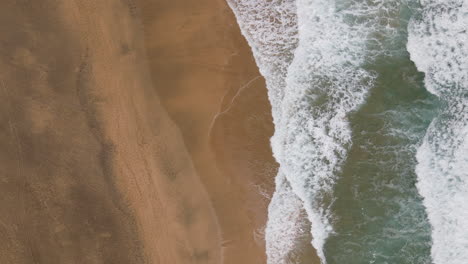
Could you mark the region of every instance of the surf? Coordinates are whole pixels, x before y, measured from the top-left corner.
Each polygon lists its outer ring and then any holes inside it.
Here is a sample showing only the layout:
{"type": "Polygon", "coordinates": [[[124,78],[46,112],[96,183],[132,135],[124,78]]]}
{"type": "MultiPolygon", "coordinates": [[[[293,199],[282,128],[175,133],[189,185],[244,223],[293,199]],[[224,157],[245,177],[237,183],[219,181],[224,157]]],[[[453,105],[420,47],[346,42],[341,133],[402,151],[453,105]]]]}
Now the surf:
{"type": "Polygon", "coordinates": [[[385,44],[395,32],[391,17],[385,17],[395,5],[384,1],[336,1],[304,0],[290,1],[232,0],[228,1],[236,16],[242,32],[250,44],[261,73],[266,79],[276,130],[271,142],[274,155],[280,164],[281,178],[287,180],[287,184],[278,184],[270,206],[266,234],[269,263],[285,263],[286,256],[294,247],[294,242],[284,246],[284,241],[294,241],[291,237],[301,236],[290,232],[274,235],[270,233],[283,229],[274,225],[300,226],[305,222],[311,223],[312,243],[323,263],[327,262],[323,249],[326,240],[334,231],[331,222],[330,206],[333,202],[333,189],[352,143],[352,133],[349,122],[349,115],[354,112],[364,103],[376,77],[375,73],[366,69],[366,65],[380,55],[385,44]],[[300,211],[305,210],[307,219],[291,219],[287,223],[274,218],[280,210],[286,211],[294,209],[291,213],[299,218],[303,216],[300,211]],[[274,246],[279,243],[283,243],[282,247],[274,246]],[[278,248],[282,248],[283,253],[278,253],[278,248]]]}
{"type": "Polygon", "coordinates": [[[276,132],[271,140],[273,153],[280,166],[276,181],[276,189],[270,204],[265,236],[269,263],[290,263],[291,258],[300,263],[294,256],[304,240],[309,239],[323,263],[368,263],[429,263],[429,251],[435,263],[460,263],[468,258],[468,222],[465,214],[468,210],[462,201],[468,199],[467,168],[467,83],[468,65],[463,62],[467,55],[467,3],[461,0],[388,1],[338,0],[227,0],[251,49],[258,66],[266,80],[276,132]],[[455,246],[449,247],[451,240],[447,234],[455,237],[455,246]],[[411,62],[408,52],[419,71],[425,73],[423,78],[411,62]],[[356,194],[354,190],[365,188],[366,193],[356,194]],[[372,233],[364,233],[362,226],[367,226],[372,233]],[[440,100],[424,91],[424,87],[440,100]],[[437,110],[440,116],[432,118],[437,110]],[[380,206],[389,212],[380,212],[380,206]]]}
{"type": "Polygon", "coordinates": [[[468,206],[466,202],[468,198],[468,64],[465,60],[468,56],[468,2],[461,0],[440,1],[436,0],[423,0],[421,4],[421,10],[418,16],[414,17],[409,27],[408,51],[419,70],[425,74],[425,85],[427,90],[440,98],[442,106],[438,116],[433,120],[417,153],[418,164],[416,170],[418,177],[417,187],[424,199],[424,203],[432,229],[432,246],[431,253],[434,264],[463,264],[468,260],[468,206]]]}

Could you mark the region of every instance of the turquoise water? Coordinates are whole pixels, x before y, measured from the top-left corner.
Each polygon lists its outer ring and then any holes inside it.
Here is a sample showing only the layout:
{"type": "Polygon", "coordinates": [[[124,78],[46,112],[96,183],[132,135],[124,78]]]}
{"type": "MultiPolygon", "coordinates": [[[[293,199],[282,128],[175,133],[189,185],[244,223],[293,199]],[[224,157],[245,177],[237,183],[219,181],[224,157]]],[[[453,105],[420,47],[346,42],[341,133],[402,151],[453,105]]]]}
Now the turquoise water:
{"type": "Polygon", "coordinates": [[[252,48],[258,66],[267,83],[274,116],[275,132],[272,142],[274,155],[280,165],[277,188],[269,208],[269,219],[266,231],[268,264],[310,264],[310,260],[302,259],[291,261],[290,254],[303,248],[304,231],[312,234],[311,243],[324,264],[468,264],[468,140],[468,24],[468,0],[228,0],[243,33],[252,48]]]}
{"type": "Polygon", "coordinates": [[[405,53],[399,58],[387,58],[371,68],[378,73],[377,81],[365,105],[352,116],[353,144],[346,163],[336,185],[335,194],[336,199],[332,207],[334,218],[335,233],[326,242],[325,250],[328,264],[343,263],[354,264],[371,263],[426,264],[430,263],[431,232],[425,211],[415,185],[417,179],[414,171],[416,163],[415,154],[429,124],[437,111],[437,100],[425,90],[422,82],[423,78],[405,53]]]}
{"type": "Polygon", "coordinates": [[[397,37],[393,36],[387,43],[383,36],[383,45],[379,45],[375,48],[387,50],[365,66],[378,76],[365,103],[357,112],[351,114],[350,122],[353,136],[353,144],[334,191],[335,200],[331,206],[334,219],[335,232],[327,241],[325,246],[326,258],[328,264],[342,263],[355,264],[370,263],[427,264],[431,263],[431,228],[420,196],[416,188],[417,176],[415,172],[416,163],[416,152],[430,123],[438,112],[439,101],[424,88],[424,75],[417,70],[406,49],[407,22],[414,12],[415,7],[403,5],[399,9],[399,23],[397,37]]]}

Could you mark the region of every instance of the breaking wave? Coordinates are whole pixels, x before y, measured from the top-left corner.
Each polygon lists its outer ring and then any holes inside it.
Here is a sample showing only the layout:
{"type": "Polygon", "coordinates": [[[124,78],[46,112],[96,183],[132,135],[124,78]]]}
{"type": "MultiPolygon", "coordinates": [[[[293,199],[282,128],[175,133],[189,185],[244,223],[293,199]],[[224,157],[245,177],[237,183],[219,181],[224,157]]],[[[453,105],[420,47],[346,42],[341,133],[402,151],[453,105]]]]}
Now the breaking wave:
{"type": "Polygon", "coordinates": [[[425,85],[428,91],[439,97],[443,103],[439,116],[434,119],[427,132],[423,142],[417,153],[418,164],[416,171],[418,178],[417,186],[420,193],[424,198],[424,203],[432,229],[432,238],[433,242],[431,254],[435,264],[462,264],[468,262],[468,193],[468,64],[467,60],[468,52],[468,2],[463,0],[421,0],[422,8],[419,16],[415,16],[409,28],[408,50],[412,59],[420,71],[425,73],[425,85]]]}

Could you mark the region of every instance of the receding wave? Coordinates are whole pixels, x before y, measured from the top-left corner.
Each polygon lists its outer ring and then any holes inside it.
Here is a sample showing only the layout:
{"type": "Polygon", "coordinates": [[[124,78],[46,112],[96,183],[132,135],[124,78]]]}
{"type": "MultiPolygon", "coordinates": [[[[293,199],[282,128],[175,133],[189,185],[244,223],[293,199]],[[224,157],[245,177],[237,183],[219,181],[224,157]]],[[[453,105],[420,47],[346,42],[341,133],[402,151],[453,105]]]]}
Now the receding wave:
{"type": "Polygon", "coordinates": [[[312,243],[324,263],[326,262],[323,247],[327,237],[334,232],[331,221],[330,206],[333,201],[333,189],[352,144],[352,133],[348,117],[363,104],[377,76],[367,65],[388,51],[384,47],[392,45],[392,36],[397,35],[399,1],[331,0],[227,0],[237,17],[242,32],[251,46],[260,71],[266,79],[273,110],[275,133],[272,139],[273,152],[280,165],[282,184],[277,184],[277,189],[270,205],[268,225],[266,231],[268,263],[287,263],[287,257],[294,245],[295,232],[286,232],[278,225],[291,226],[291,230],[300,231],[303,219],[280,218],[278,212],[292,210],[290,214],[301,218],[299,200],[306,213],[307,219],[311,223],[312,243]]]}
{"type": "Polygon", "coordinates": [[[290,185],[281,170],[276,177],[276,192],[270,203],[268,224],[266,228],[265,236],[269,263],[298,263],[304,256],[308,252],[302,252],[305,244],[310,244],[311,239],[310,234],[310,223],[307,218],[302,202],[292,190],[290,185]]]}
{"type": "Polygon", "coordinates": [[[443,105],[438,117],[434,119],[427,132],[423,142],[417,153],[418,165],[416,169],[418,180],[417,186],[420,193],[424,198],[424,202],[432,228],[432,237],[433,243],[431,254],[435,264],[463,264],[468,262],[468,112],[468,64],[467,60],[468,52],[468,2],[463,0],[422,0],[422,9],[419,16],[415,16],[409,28],[409,35],[408,48],[412,58],[419,70],[425,73],[425,83],[427,90],[438,96],[442,100],[443,105]]]}
{"type": "Polygon", "coordinates": [[[297,46],[298,40],[297,10],[296,5],[296,0],[273,0],[269,1],[261,0],[226,0],[237,17],[238,23],[243,34],[246,38],[253,51],[255,59],[261,73],[266,79],[269,94],[269,98],[272,104],[273,116],[276,123],[279,118],[281,111],[280,103],[284,95],[285,79],[287,74],[287,70],[293,58],[293,54],[297,46]]]}

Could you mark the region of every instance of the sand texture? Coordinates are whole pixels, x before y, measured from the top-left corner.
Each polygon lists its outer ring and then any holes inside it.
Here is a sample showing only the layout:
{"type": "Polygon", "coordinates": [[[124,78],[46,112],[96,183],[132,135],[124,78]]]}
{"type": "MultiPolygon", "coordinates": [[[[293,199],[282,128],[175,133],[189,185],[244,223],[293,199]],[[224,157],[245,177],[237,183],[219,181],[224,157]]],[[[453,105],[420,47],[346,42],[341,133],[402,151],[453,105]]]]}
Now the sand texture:
{"type": "Polygon", "coordinates": [[[224,2],[216,0],[185,1],[179,0],[133,0],[20,1],[6,0],[0,2],[0,110],[0,189],[2,196],[0,203],[0,263],[214,263],[266,263],[262,230],[265,223],[268,199],[273,189],[273,178],[277,167],[271,155],[269,139],[272,133],[271,116],[265,87],[246,44],[239,31],[232,14],[224,2]]]}
{"type": "Polygon", "coordinates": [[[163,103],[172,118],[181,129],[187,148],[193,159],[195,167],[208,191],[219,221],[222,239],[224,263],[266,263],[263,233],[269,199],[274,187],[273,179],[276,174],[277,165],[272,156],[269,140],[273,132],[270,107],[264,82],[258,71],[247,43],[241,35],[232,12],[223,0],[179,1],[154,1],[142,1],[142,14],[148,52],[153,80],[163,103]]]}

